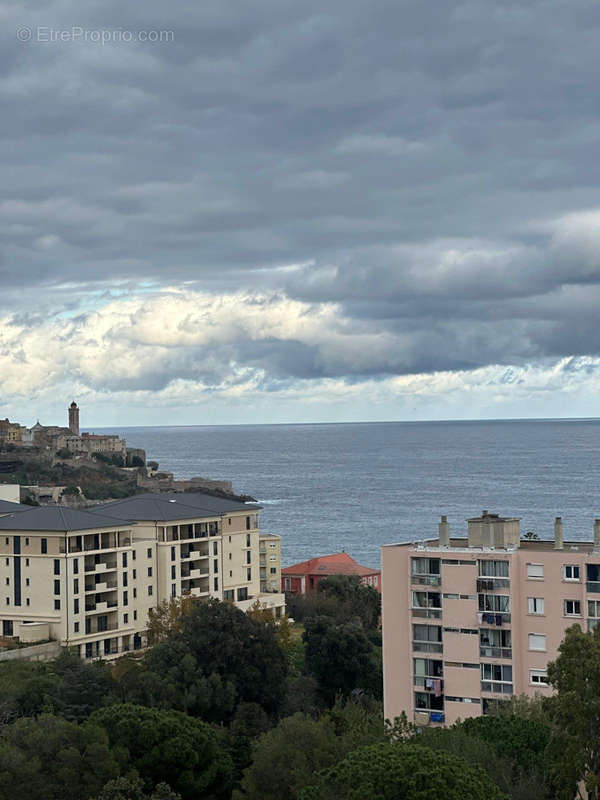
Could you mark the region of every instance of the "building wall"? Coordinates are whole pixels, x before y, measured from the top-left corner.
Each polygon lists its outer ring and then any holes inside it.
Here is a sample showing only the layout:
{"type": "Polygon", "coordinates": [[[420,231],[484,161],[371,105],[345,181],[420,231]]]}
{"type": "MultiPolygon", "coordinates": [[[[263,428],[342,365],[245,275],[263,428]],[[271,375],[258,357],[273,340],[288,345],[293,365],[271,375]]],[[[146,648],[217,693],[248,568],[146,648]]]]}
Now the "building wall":
{"type": "MultiPolygon", "coordinates": [[[[548,662],[555,659],[566,628],[578,622],[586,631],[600,615],[600,581],[586,581],[587,565],[600,565],[600,553],[594,555],[590,545],[570,544],[556,551],[550,543],[531,542],[516,549],[469,548],[403,545],[386,546],[382,550],[383,604],[384,704],[386,718],[394,718],[405,710],[411,720],[423,721],[423,712],[415,706],[415,691],[422,691],[414,684],[415,658],[442,662],[445,724],[451,724],[458,719],[483,713],[487,701],[504,699],[512,694],[550,694],[551,688],[532,679],[532,671],[544,672],[548,662]],[[414,624],[442,627],[441,652],[424,652],[412,633],[414,624]],[[411,558],[440,559],[439,585],[431,575],[428,585],[411,574],[411,558]],[[509,577],[492,579],[480,573],[480,562],[508,562],[509,577]],[[480,597],[509,597],[509,612],[480,611],[480,597]],[[413,607],[413,592],[430,592],[429,597],[439,594],[441,609],[413,607]],[[483,680],[481,664],[492,665],[495,677],[483,680]],[[543,601],[543,613],[533,613],[528,598],[536,598],[536,607],[543,601]],[[566,577],[565,566],[579,569],[577,580],[566,577]],[[498,645],[488,645],[480,641],[481,636],[499,640],[498,645]],[[497,672],[498,666],[512,669],[512,680],[506,680],[505,671],[497,672]],[[510,648],[501,644],[501,637],[510,634],[510,648]],[[541,577],[532,577],[529,564],[541,577]]],[[[428,631],[428,648],[437,649],[436,632],[428,631]]]]}
{"type": "Polygon", "coordinates": [[[259,548],[260,566],[260,584],[261,592],[281,592],[281,537],[273,534],[260,534],[259,548]]]}

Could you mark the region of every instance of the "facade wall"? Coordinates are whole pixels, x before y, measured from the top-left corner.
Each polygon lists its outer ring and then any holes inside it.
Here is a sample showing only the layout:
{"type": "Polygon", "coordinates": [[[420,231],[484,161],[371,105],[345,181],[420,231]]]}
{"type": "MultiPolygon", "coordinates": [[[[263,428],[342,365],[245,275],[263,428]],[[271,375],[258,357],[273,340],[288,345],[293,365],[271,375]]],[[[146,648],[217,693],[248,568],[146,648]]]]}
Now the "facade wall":
{"type": "Polygon", "coordinates": [[[404,711],[421,725],[428,714],[431,721],[449,724],[459,718],[484,713],[490,701],[506,699],[512,694],[548,694],[552,691],[543,681],[548,662],[555,659],[566,629],[577,622],[586,631],[600,618],[600,554],[584,543],[566,543],[563,549],[555,549],[550,542],[523,542],[519,548],[483,548],[460,546],[439,547],[435,542],[431,546],[397,545],[382,548],[383,602],[384,704],[386,718],[392,718],[404,711]],[[420,559],[418,571],[428,558],[440,564],[429,574],[413,574],[411,559],[420,559]],[[433,685],[417,685],[419,675],[426,675],[421,683],[441,677],[444,698],[441,708],[433,685]],[[423,710],[422,703],[432,706],[423,710]]]}
{"type": "MultiPolygon", "coordinates": [[[[76,646],[83,658],[109,657],[144,646],[149,610],[164,600],[190,593],[195,596],[228,599],[245,608],[258,600],[280,616],[285,607],[282,594],[261,595],[259,573],[259,532],[257,527],[246,529],[246,513],[229,515],[163,523],[141,522],[128,528],[102,529],[66,534],[12,531],[0,535],[0,591],[0,634],[17,637],[24,623],[47,624],[48,636],[65,646],[76,646]]],[[[249,517],[251,525],[258,525],[255,511],[249,517]]]]}
{"type": "Polygon", "coordinates": [[[261,592],[281,592],[281,537],[271,534],[260,534],[259,544],[260,572],[260,584],[261,592]]]}

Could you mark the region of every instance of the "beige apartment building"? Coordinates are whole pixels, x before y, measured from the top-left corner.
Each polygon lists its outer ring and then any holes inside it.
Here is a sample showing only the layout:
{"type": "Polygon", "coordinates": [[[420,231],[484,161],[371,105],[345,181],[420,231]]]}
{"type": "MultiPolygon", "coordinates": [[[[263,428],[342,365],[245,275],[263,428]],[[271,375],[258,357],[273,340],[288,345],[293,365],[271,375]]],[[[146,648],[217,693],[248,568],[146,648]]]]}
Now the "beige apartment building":
{"type": "Polygon", "coordinates": [[[280,617],[284,610],[284,595],[260,593],[258,506],[206,495],[176,494],[139,495],[85,511],[53,506],[23,509],[0,517],[0,587],[6,590],[0,597],[0,628],[4,636],[17,636],[23,641],[54,639],[64,646],[77,647],[82,658],[110,657],[145,646],[148,611],[162,601],[185,594],[231,601],[245,611],[257,601],[280,617]]]}
{"type": "Polygon", "coordinates": [[[467,520],[467,538],[451,538],[446,516],[441,519],[438,538],[382,547],[384,696],[385,718],[393,719],[405,711],[410,721],[419,724],[452,724],[455,720],[485,714],[492,706],[512,695],[550,693],[545,672],[549,661],[555,659],[566,628],[577,623],[585,630],[591,629],[600,617],[600,519],[594,522],[594,542],[564,541],[562,519],[556,517],[553,540],[521,539],[519,518],[505,518],[484,511],[481,517],[467,520]]]}
{"type": "Polygon", "coordinates": [[[261,592],[270,593],[277,593],[281,592],[281,537],[274,534],[261,534],[259,538],[259,548],[260,586],[261,592]]]}

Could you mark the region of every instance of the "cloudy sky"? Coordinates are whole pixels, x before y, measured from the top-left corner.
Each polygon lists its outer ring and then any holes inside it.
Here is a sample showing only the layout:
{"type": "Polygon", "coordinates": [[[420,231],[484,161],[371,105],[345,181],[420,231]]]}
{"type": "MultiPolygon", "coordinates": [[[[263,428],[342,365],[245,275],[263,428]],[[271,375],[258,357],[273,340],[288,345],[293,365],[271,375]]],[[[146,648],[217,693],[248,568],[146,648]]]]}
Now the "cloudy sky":
{"type": "Polygon", "coordinates": [[[73,395],[85,409],[84,422],[95,425],[561,416],[597,416],[600,381],[600,47],[600,6],[596,0],[475,0],[468,2],[405,0],[219,0],[126,2],[0,2],[0,414],[26,422],[59,420],[73,395]]]}

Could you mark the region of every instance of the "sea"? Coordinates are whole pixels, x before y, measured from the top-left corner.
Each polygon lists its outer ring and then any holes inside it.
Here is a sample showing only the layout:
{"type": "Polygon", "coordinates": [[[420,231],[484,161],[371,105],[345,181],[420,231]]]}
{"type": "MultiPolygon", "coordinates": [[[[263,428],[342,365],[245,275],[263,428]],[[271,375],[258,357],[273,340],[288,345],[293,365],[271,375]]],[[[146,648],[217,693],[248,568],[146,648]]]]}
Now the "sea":
{"type": "Polygon", "coordinates": [[[105,428],[126,438],[128,446],[145,448],[148,459],[159,461],[160,468],[184,479],[194,476],[231,480],[235,491],[253,496],[262,506],[260,530],[283,536],[283,565],[343,550],[366,566],[379,567],[381,545],[436,536],[440,515],[447,514],[453,536],[466,535],[466,518],[479,515],[482,510],[522,518],[521,532],[533,531],[541,538],[552,538],[554,516],[563,517],[565,538],[576,540],[592,538],[594,517],[600,517],[600,419],[504,420],[480,421],[141,427],[105,428]]]}

